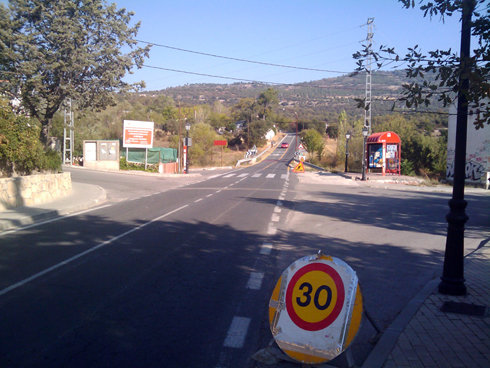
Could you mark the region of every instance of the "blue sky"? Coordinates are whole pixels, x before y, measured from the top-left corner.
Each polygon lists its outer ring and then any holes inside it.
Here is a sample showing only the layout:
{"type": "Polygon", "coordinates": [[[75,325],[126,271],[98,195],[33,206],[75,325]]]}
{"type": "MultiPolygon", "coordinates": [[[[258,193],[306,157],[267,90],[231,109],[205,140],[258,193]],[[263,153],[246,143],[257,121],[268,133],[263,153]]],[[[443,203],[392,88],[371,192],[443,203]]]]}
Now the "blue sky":
{"type": "MultiPolygon", "coordinates": [[[[424,50],[451,48],[459,52],[460,26],[458,14],[441,22],[439,18],[425,18],[419,9],[404,9],[397,0],[284,0],[280,1],[272,0],[179,0],[175,1],[159,0],[114,0],[118,6],[135,12],[134,21],[142,21],[138,39],[189,50],[263,62],[348,72],[355,68],[355,61],[351,58],[354,52],[361,49],[361,41],[365,39],[367,30],[365,25],[368,17],[374,17],[374,41],[376,49],[380,44],[394,46],[401,51],[417,44],[424,50]]],[[[144,63],[150,66],[251,80],[281,83],[294,83],[338,76],[340,73],[313,72],[252,64],[204,56],[153,46],[149,59],[144,63]]],[[[145,80],[147,90],[157,90],[173,86],[196,83],[234,83],[229,80],[144,68],[125,78],[130,82],[145,80]]]]}

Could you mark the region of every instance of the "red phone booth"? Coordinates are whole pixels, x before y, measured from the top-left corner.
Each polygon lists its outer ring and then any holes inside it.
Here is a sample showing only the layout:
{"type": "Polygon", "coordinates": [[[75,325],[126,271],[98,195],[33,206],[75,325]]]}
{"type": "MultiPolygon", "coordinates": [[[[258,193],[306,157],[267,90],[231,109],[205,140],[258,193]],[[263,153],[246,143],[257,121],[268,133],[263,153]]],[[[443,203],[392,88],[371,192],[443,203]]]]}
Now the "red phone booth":
{"type": "Polygon", "coordinates": [[[400,175],[401,171],[400,165],[401,161],[401,142],[400,138],[396,133],[389,131],[385,132],[381,132],[370,135],[367,139],[368,171],[375,173],[382,173],[383,177],[386,173],[391,174],[396,174],[400,175]]]}

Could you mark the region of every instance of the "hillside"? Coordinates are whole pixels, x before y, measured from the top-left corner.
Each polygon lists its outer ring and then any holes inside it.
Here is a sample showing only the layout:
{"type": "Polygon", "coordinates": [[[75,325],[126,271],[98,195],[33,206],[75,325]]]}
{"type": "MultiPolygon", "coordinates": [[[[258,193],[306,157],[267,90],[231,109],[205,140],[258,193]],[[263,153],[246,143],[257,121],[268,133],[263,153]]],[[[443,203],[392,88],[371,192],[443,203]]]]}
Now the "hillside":
{"type": "MultiPolygon", "coordinates": [[[[288,111],[301,111],[303,115],[318,116],[337,115],[344,110],[351,116],[363,116],[363,110],[357,107],[356,98],[365,98],[365,73],[360,74],[330,78],[290,85],[276,85],[271,87],[277,90],[280,103],[279,109],[283,110],[287,115],[288,111]]],[[[262,91],[272,86],[258,83],[235,83],[231,84],[195,84],[169,88],[161,91],[146,92],[145,95],[166,95],[185,105],[212,104],[216,101],[220,101],[226,106],[233,106],[242,98],[256,98],[262,91]]],[[[390,112],[394,102],[402,89],[402,84],[407,82],[404,71],[385,72],[380,71],[372,73],[372,115],[382,115],[390,112]]]]}

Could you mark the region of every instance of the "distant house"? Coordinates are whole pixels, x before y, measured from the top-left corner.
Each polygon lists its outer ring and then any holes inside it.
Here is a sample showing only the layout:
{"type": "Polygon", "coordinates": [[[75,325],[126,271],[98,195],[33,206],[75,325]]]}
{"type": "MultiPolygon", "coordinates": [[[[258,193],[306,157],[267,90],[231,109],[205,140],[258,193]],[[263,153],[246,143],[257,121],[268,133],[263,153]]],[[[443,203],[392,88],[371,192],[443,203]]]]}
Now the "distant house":
{"type": "Polygon", "coordinates": [[[243,130],[243,129],[247,124],[248,123],[244,120],[240,120],[235,122],[236,130],[238,131],[243,130]]]}
{"type": "Polygon", "coordinates": [[[265,138],[270,141],[276,134],[273,129],[271,129],[266,133],[265,138]]]}

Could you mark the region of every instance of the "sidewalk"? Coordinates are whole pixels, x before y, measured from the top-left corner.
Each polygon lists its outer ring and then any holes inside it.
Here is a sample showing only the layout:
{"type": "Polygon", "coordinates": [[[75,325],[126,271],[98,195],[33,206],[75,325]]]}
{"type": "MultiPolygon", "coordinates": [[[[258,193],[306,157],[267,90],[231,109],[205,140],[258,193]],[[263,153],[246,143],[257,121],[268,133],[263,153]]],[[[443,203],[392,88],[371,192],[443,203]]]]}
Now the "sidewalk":
{"type": "Polygon", "coordinates": [[[4,211],[0,211],[0,231],[4,231],[33,224],[37,222],[43,221],[57,217],[84,210],[106,201],[106,193],[104,189],[95,185],[72,182],[72,191],[69,195],[59,199],[32,207],[20,207],[4,211]]]}
{"type": "MultiPolygon", "coordinates": [[[[467,255],[465,259],[465,284],[467,288],[467,296],[446,296],[438,293],[439,277],[432,280],[407,304],[390,326],[386,329],[362,365],[362,368],[372,368],[463,367],[467,368],[480,367],[490,367],[490,244],[487,240],[482,242],[477,250],[467,255]]],[[[452,186],[425,187],[411,177],[393,177],[371,176],[367,182],[356,180],[356,175],[323,173],[309,175],[308,181],[314,183],[328,183],[338,185],[385,187],[393,189],[452,192],[452,186]]],[[[482,188],[466,188],[465,192],[487,193],[482,188]]],[[[333,367],[327,363],[324,367],[333,367]]]]}
{"type": "Polygon", "coordinates": [[[487,244],[467,256],[465,260],[465,275],[467,291],[467,296],[447,296],[438,293],[437,289],[440,279],[435,279],[430,281],[422,291],[411,301],[383,335],[362,366],[362,368],[376,368],[449,367],[490,367],[490,315],[489,311],[490,299],[490,248],[487,244]]]}

